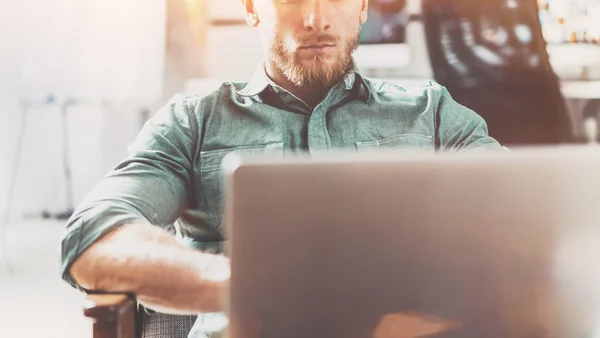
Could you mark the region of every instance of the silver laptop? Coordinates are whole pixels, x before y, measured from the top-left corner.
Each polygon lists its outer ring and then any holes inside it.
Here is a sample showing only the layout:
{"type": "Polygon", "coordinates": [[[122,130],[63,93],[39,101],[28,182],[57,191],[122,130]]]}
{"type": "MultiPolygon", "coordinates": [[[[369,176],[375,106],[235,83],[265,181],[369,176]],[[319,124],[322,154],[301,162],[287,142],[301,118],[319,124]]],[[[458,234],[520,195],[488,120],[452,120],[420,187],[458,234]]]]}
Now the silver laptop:
{"type": "Polygon", "coordinates": [[[230,155],[224,161],[227,186],[227,230],[230,237],[228,252],[232,260],[232,279],[228,305],[230,338],[305,338],[309,337],[350,338],[459,337],[485,338],[600,337],[600,150],[594,147],[523,149],[507,153],[457,153],[449,154],[391,153],[357,157],[347,154],[279,159],[230,155]]]}

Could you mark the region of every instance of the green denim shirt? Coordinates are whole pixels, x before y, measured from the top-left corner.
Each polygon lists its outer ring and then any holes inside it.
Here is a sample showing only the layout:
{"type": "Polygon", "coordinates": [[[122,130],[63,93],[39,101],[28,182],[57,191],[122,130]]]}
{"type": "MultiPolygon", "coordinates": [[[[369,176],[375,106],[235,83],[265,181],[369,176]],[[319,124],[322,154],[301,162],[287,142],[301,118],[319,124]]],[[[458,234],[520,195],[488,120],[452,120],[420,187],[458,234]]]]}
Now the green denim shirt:
{"type": "Polygon", "coordinates": [[[222,253],[225,236],[221,222],[223,190],[220,167],[222,158],[231,151],[283,155],[297,153],[349,150],[359,153],[376,149],[416,148],[428,151],[485,148],[501,150],[501,145],[488,135],[486,124],[480,116],[455,102],[444,87],[434,83],[410,90],[396,85],[364,77],[356,70],[349,72],[314,109],[281,87],[272,82],[261,66],[248,83],[224,83],[211,94],[204,97],[188,94],[178,94],[146,123],[129,149],[129,155],[109,172],[82,201],[68,222],[62,243],[61,276],[73,286],[79,288],[67,270],[77,257],[100,237],[119,225],[135,222],[144,222],[167,228],[177,223],[184,242],[197,249],[207,252],[222,253]]]}

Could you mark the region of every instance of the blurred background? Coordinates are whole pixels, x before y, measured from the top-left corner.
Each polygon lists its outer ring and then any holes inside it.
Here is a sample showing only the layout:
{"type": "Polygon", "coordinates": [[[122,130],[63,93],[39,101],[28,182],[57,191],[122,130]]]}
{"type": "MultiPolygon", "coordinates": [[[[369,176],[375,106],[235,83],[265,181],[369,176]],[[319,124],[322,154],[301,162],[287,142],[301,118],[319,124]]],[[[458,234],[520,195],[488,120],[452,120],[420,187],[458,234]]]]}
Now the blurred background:
{"type": "MultiPolygon", "coordinates": [[[[148,118],[176,92],[188,91],[206,95],[225,80],[248,81],[263,56],[258,31],[246,26],[240,0],[25,0],[1,2],[0,7],[0,256],[0,336],[90,337],[91,327],[81,314],[81,295],[62,282],[57,274],[58,244],[65,218],[99,179],[126,154],[126,148],[148,118]],[[43,322],[30,326],[31,317],[43,322]]],[[[542,144],[596,142],[599,136],[595,126],[600,96],[600,0],[406,0],[371,0],[369,19],[361,31],[361,45],[354,56],[364,75],[409,85],[435,80],[448,87],[458,101],[472,108],[490,121],[490,132],[506,144],[542,144]],[[514,116],[487,109],[495,98],[503,102],[514,100],[517,107],[528,107],[523,114],[516,107],[514,116]],[[536,136],[536,125],[546,120],[545,113],[556,131],[561,137],[536,136]],[[514,90],[532,92],[528,97],[551,102],[555,113],[527,98],[520,98],[514,90]],[[540,81],[527,82],[523,74],[539,76],[540,81]],[[474,96],[491,98],[484,102],[474,101],[474,96]],[[475,89],[491,93],[476,95],[475,89]],[[538,114],[527,118],[529,110],[538,114]]]]}

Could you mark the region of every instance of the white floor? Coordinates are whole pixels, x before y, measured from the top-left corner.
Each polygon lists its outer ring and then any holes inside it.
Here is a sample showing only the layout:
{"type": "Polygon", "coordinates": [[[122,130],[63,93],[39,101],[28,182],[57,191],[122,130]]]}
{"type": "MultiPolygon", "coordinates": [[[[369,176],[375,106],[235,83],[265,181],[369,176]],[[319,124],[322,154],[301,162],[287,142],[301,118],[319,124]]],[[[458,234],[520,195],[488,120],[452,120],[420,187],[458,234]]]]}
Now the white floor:
{"type": "Polygon", "coordinates": [[[91,337],[91,323],[82,314],[81,306],[83,295],[60,279],[58,272],[59,240],[64,223],[55,221],[24,221],[10,223],[7,233],[7,256],[4,260],[0,255],[0,337],[31,337],[84,338],[91,337]],[[10,271],[5,264],[8,259],[10,271]]]}

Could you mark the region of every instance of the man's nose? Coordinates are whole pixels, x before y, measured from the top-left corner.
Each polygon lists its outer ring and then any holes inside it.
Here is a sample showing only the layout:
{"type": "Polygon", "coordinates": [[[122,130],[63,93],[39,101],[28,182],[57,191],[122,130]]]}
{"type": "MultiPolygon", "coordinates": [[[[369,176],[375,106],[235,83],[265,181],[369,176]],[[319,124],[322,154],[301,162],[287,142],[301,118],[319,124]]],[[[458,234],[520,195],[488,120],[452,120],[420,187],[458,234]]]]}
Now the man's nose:
{"type": "Polygon", "coordinates": [[[330,27],[331,24],[330,19],[330,12],[328,6],[329,0],[306,0],[302,8],[304,20],[304,25],[307,30],[316,31],[316,32],[327,31],[330,27]]]}

